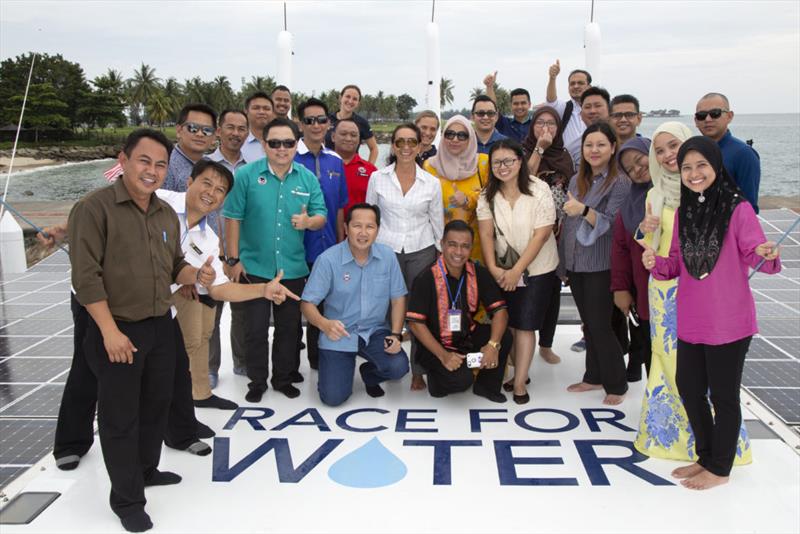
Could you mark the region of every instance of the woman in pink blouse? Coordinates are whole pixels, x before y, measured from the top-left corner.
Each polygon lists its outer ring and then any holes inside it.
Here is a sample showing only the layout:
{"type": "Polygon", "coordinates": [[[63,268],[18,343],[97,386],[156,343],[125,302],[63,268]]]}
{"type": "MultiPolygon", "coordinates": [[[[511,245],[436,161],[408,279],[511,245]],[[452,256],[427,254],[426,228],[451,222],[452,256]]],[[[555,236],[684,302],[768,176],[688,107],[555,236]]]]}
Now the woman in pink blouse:
{"type": "Polygon", "coordinates": [[[682,181],[680,205],[675,215],[675,223],[669,257],[658,257],[648,246],[642,256],[643,263],[656,279],[664,280],[678,277],[677,306],[677,328],[678,338],[676,382],[696,440],[697,463],[673,470],[673,476],[681,479],[684,486],[691,489],[707,489],[726,483],[734,460],[741,421],[741,412],[739,394],[744,361],[752,336],[758,332],[754,302],[748,282],[748,269],[757,265],[762,258],[766,260],[759,270],[766,273],[780,272],[779,249],[766,239],[753,209],[723,166],[721,152],[713,140],[700,136],[688,139],[679,149],[678,160],[682,181]],[[709,391],[713,414],[709,405],[709,391]]]}

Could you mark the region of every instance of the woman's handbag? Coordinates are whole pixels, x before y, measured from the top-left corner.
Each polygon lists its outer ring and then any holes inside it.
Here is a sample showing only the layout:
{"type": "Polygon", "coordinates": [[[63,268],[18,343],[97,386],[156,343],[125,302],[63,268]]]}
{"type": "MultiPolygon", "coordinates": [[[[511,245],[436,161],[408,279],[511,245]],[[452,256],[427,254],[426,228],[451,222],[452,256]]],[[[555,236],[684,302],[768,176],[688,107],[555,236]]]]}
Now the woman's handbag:
{"type": "Polygon", "coordinates": [[[497,247],[495,247],[495,255],[496,265],[499,267],[507,270],[513,268],[516,263],[519,259],[520,255],[510,244],[497,224],[494,211],[494,202],[490,202],[490,208],[496,235],[503,238],[507,245],[505,253],[501,255],[498,254],[497,247]]]}

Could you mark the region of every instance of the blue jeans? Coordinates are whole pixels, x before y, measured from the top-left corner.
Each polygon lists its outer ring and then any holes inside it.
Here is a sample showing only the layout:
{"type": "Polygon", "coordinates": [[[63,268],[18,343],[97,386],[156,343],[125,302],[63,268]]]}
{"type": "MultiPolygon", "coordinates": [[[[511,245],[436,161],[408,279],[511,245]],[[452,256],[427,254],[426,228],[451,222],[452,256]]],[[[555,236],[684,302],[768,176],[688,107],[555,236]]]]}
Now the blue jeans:
{"type": "Polygon", "coordinates": [[[330,406],[337,406],[345,402],[352,393],[353,380],[356,356],[360,355],[367,360],[360,372],[366,386],[375,386],[386,380],[394,380],[402,377],[409,372],[409,362],[406,353],[402,350],[395,354],[385,353],[383,344],[385,336],[390,334],[390,330],[382,329],[372,333],[368,343],[360,337],[358,341],[358,350],[354,352],[337,351],[319,348],[319,359],[318,391],[322,402],[330,406]]]}

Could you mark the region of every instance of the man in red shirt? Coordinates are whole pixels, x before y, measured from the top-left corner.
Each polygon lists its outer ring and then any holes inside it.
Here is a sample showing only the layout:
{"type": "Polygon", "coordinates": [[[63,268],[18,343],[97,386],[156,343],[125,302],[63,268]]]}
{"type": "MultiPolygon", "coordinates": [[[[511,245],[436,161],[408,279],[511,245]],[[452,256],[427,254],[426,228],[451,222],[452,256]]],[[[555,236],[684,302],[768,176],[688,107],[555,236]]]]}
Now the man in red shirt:
{"type": "Polygon", "coordinates": [[[333,139],[336,153],[343,159],[348,195],[348,203],[344,209],[345,217],[351,207],[365,201],[367,187],[371,174],[377,170],[376,166],[359,156],[358,151],[360,140],[358,125],[353,119],[340,119],[336,124],[333,134],[333,139]]]}

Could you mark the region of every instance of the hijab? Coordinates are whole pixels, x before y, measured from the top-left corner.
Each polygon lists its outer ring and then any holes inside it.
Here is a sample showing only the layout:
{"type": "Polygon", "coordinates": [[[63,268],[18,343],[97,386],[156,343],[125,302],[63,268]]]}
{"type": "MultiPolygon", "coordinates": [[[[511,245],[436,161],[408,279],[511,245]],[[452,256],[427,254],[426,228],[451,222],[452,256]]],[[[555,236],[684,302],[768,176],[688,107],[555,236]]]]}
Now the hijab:
{"type": "Polygon", "coordinates": [[[554,118],[557,126],[557,130],[551,145],[543,152],[537,173],[549,186],[560,185],[566,185],[575,171],[573,162],[571,157],[564,147],[563,136],[563,130],[559,113],[553,108],[549,106],[541,106],[536,109],[532,117],[528,133],[522,144],[527,161],[530,157],[538,141],[534,132],[534,124],[541,115],[548,114],[554,118]]]}
{"type": "Polygon", "coordinates": [[[708,275],[715,267],[729,223],[735,209],[744,199],[743,194],[728,173],[723,164],[722,154],[716,142],[706,136],[695,136],[683,143],[678,154],[678,161],[680,167],[689,151],[697,151],[707,160],[716,174],[714,182],[701,193],[696,193],[682,184],[678,211],[680,246],[683,261],[690,275],[699,280],[708,275]]]}
{"type": "MultiPolygon", "coordinates": [[[[669,121],[660,125],[653,134],[649,154],[649,168],[652,181],[652,188],[649,201],[653,214],[660,217],[665,206],[674,210],[679,206],[680,202],[681,181],[680,172],[670,172],[657,162],[655,154],[655,143],[657,136],[661,133],[668,133],[676,137],[679,141],[684,142],[692,136],[691,130],[685,125],[676,121],[669,121]]],[[[658,251],[661,235],[661,227],[654,231],[650,246],[658,251]]]]}
{"type": "MultiPolygon", "coordinates": [[[[652,186],[652,181],[645,183],[638,183],[631,180],[631,184],[628,198],[622,206],[620,211],[623,223],[626,230],[629,235],[633,234],[645,215],[645,209],[646,195],[652,186]]],[[[628,150],[632,150],[648,156],[651,143],[649,139],[642,137],[634,137],[621,146],[617,154],[618,169],[624,170],[622,163],[622,154],[628,150]]]]}
{"type": "Polygon", "coordinates": [[[471,123],[463,115],[455,115],[446,122],[444,132],[454,124],[460,124],[465,127],[469,137],[467,146],[463,152],[457,156],[450,153],[445,140],[441,143],[437,153],[427,160],[436,171],[440,177],[455,181],[464,180],[478,173],[478,167],[477,136],[471,123]]]}

